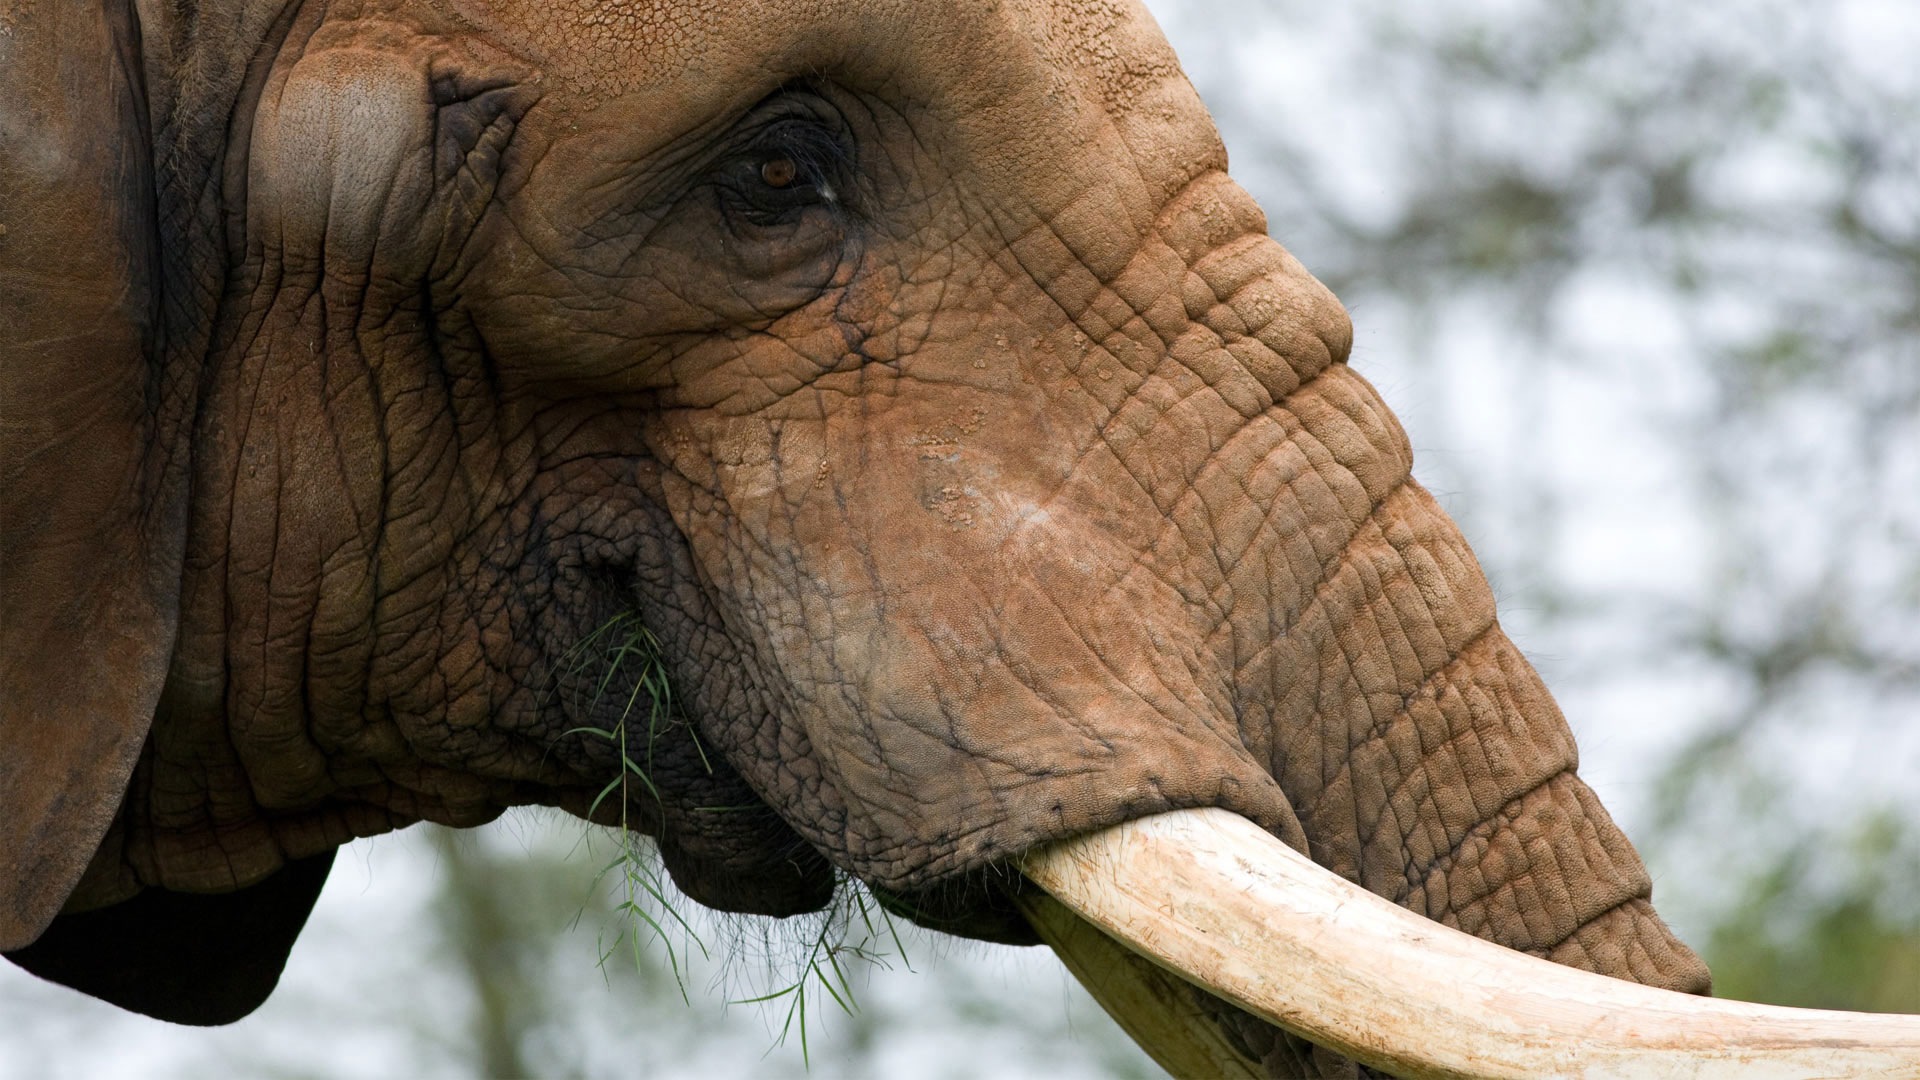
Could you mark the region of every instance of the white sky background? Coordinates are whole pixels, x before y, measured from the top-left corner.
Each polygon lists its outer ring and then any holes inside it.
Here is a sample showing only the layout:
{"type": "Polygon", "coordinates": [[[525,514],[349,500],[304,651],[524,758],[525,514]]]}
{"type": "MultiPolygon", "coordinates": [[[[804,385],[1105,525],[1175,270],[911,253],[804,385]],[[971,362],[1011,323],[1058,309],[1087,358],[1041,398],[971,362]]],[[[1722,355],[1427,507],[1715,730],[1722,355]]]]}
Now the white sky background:
{"type": "MultiPolygon", "coordinates": [[[[1632,836],[1649,811],[1648,762],[1670,751],[1740,690],[1718,669],[1651,664],[1635,643],[1651,629],[1609,616],[1554,618],[1527,582],[1554,578],[1581,594],[1639,596],[1677,612],[1698,606],[1714,583],[1713,519],[1685,483],[1684,444],[1671,436],[1710,404],[1695,367],[1688,302],[1619,261],[1584,272],[1541,317],[1590,363],[1544,366],[1498,306],[1465,294],[1438,318],[1363,289],[1346,295],[1356,321],[1355,366],[1380,388],[1413,437],[1417,474],[1458,517],[1493,579],[1508,630],[1554,687],[1582,745],[1584,775],[1632,836]],[[1512,491],[1557,490],[1550,526],[1512,491]]],[[[420,833],[402,833],[346,848],[276,997],[256,1016],[225,1030],[180,1029],[123,1013],[0,967],[0,1080],[64,1076],[158,1077],[257,1074],[327,1077],[462,1076],[466,987],[432,965],[441,951],[422,917],[435,891],[435,851],[420,833]]],[[[1337,257],[1285,231],[1286,177],[1257,155],[1262,125],[1306,136],[1318,175],[1337,177],[1346,210],[1361,221],[1391,219],[1412,182],[1399,98],[1420,89],[1353,57],[1363,37],[1353,5],[1150,3],[1221,122],[1238,178],[1275,213],[1276,235],[1313,269],[1337,257]]],[[[915,973],[884,973],[864,990],[864,1023],[831,1016],[811,1038],[815,1076],[1104,1076],[1140,1068],[1108,1023],[1044,953],[912,939],[915,973]]],[[[595,928],[584,924],[553,957],[575,1022],[546,1036],[580,1075],[683,1077],[801,1075],[798,1042],[772,1050],[767,1018],[750,1006],[726,1010],[696,975],[691,1008],[605,980],[595,964],[595,928]]],[[[1850,700],[1841,686],[1830,700],[1806,700],[1809,721],[1776,734],[1779,757],[1816,763],[1790,795],[1814,814],[1903,797],[1920,769],[1920,730],[1910,700],[1850,700]]],[[[1802,5],[1841,41],[1849,61],[1880,84],[1912,86],[1920,71],[1920,5],[1864,2],[1802,5]]],[[[1509,139],[1548,169],[1599,115],[1576,99],[1548,95],[1465,110],[1478,138],[1509,139]]],[[[1825,180],[1802,160],[1748,160],[1719,179],[1785,205],[1825,180]]],[[[508,852],[565,846],[575,825],[523,818],[470,841],[508,852]]],[[[1463,18],[1499,19],[1531,8],[1520,0],[1460,0],[1417,7],[1409,32],[1463,18]]],[[[1781,545],[1834,543],[1833,536],[1794,518],[1793,492],[1780,490],[1781,545]]],[[[1897,589],[1896,540],[1863,541],[1857,559],[1897,589]]],[[[1711,27],[1738,48],[1779,49],[1777,26],[1711,27]]],[[[1779,437],[1820,442],[1827,419],[1814,407],[1779,437]]],[[[1892,465],[1920,494],[1920,448],[1907,443],[1892,465]]],[[[582,856],[570,864],[583,899],[601,859],[582,856]]],[[[1657,882],[1685,877],[1684,851],[1654,865],[1657,882]]],[[[1815,251],[1777,273],[1823,273],[1815,251]]],[[[1666,911],[1688,937],[1687,911],[1666,911]]]]}

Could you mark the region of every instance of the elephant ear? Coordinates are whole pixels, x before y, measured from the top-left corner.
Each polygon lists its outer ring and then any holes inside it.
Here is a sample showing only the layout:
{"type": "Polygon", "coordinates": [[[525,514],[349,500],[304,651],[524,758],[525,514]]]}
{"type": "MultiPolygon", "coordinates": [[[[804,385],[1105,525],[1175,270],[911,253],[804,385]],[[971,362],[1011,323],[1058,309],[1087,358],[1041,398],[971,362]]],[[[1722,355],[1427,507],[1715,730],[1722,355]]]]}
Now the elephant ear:
{"type": "Polygon", "coordinates": [[[335,853],[329,851],[320,856],[289,861],[281,870],[251,886],[231,893],[200,895],[149,887],[127,901],[105,908],[59,916],[32,946],[5,954],[7,959],[34,974],[130,1010],[175,1023],[202,1025],[228,1024],[253,1012],[274,990],[288,956],[326,881],[335,853]]]}
{"type": "Polygon", "coordinates": [[[0,4],[0,353],[0,951],[33,943],[65,903],[117,812],[159,696],[175,634],[184,500],[180,455],[162,452],[160,402],[170,398],[155,357],[155,210],[138,23],[126,0],[65,0],[55,3],[0,4]]]}

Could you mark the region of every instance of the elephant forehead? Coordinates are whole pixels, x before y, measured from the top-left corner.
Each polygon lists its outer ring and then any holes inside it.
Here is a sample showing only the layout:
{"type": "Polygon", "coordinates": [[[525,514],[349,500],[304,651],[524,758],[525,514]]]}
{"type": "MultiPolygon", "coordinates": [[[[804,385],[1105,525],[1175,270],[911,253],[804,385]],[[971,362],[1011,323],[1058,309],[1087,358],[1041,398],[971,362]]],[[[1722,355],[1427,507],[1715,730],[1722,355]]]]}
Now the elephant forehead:
{"type": "Polygon", "coordinates": [[[1138,4],[1116,0],[751,0],[550,0],[536,5],[514,0],[434,0],[452,9],[458,20],[495,36],[577,96],[585,107],[678,83],[725,89],[766,76],[795,77],[836,67],[862,72],[876,82],[903,75],[911,80],[948,73],[953,86],[942,89],[976,99],[949,102],[960,109],[993,103],[1012,85],[1041,89],[1058,102],[1075,102],[1085,90],[1112,109],[1129,108],[1150,83],[1180,72],[1172,52],[1138,4]]]}

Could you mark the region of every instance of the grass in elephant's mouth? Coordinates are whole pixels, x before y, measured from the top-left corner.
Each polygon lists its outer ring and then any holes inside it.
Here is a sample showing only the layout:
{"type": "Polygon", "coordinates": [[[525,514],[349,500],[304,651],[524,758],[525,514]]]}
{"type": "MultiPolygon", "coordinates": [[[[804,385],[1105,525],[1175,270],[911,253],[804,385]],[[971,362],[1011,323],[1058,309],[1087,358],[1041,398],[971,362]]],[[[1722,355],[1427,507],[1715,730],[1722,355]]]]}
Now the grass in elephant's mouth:
{"type": "MultiPolygon", "coordinates": [[[[688,724],[673,712],[673,698],[658,640],[634,615],[625,612],[605,622],[570,650],[562,668],[571,677],[602,666],[588,706],[595,707],[628,677],[633,683],[610,727],[578,727],[563,733],[607,739],[619,750],[619,774],[597,793],[588,811],[589,818],[611,797],[620,808],[616,854],[596,874],[595,889],[613,879],[616,925],[602,928],[598,946],[602,968],[620,953],[629,957],[637,970],[646,969],[648,949],[663,948],[683,1001],[691,1006],[687,985],[692,951],[711,959],[706,943],[681,909],[688,901],[671,882],[652,840],[629,825],[630,796],[639,791],[658,801],[660,794],[649,774],[656,738],[671,726],[688,724]],[[637,761],[632,741],[644,708],[645,740],[637,761]]],[[[766,959],[767,980],[747,996],[729,998],[729,1005],[759,1005],[771,1011],[785,1007],[774,1044],[781,1047],[797,1034],[804,1061],[810,1067],[809,1006],[818,1016],[821,992],[849,1017],[858,1009],[854,975],[876,966],[889,969],[896,958],[911,971],[911,961],[893,920],[862,882],[842,875],[825,910],[783,921],[803,929],[797,936],[774,932],[767,921],[739,915],[728,920],[757,921],[765,932],[757,936],[741,924],[729,935],[736,953],[758,936],[766,959]]],[[[689,725],[686,731],[710,772],[711,765],[689,725]]]]}
{"type": "MultiPolygon", "coordinates": [[[[636,780],[656,801],[661,797],[650,776],[658,736],[671,725],[686,723],[674,715],[672,695],[658,641],[632,613],[622,613],[602,624],[572,648],[562,662],[562,668],[572,675],[593,666],[603,666],[587,706],[596,708],[623,673],[634,679],[612,728],[576,727],[563,733],[563,737],[580,734],[604,738],[617,748],[621,761],[620,773],[597,794],[589,810],[590,817],[610,795],[622,797],[622,831],[625,827],[625,807],[631,783],[636,780]],[[635,760],[629,739],[630,725],[644,698],[646,713],[645,747],[641,762],[635,760]]],[[[687,733],[705,768],[712,770],[697,734],[687,725],[687,733]]]]}
{"type": "Polygon", "coordinates": [[[797,1032],[805,1064],[811,1065],[808,1038],[808,997],[823,991],[838,1009],[851,1017],[859,1006],[849,972],[876,967],[889,968],[896,957],[911,970],[906,950],[890,917],[859,882],[850,879],[842,882],[827,910],[805,918],[817,924],[806,936],[796,969],[777,981],[785,984],[764,993],[732,1000],[730,1004],[754,1004],[777,1008],[784,1003],[784,1018],[774,1042],[782,1046],[797,1032]]]}

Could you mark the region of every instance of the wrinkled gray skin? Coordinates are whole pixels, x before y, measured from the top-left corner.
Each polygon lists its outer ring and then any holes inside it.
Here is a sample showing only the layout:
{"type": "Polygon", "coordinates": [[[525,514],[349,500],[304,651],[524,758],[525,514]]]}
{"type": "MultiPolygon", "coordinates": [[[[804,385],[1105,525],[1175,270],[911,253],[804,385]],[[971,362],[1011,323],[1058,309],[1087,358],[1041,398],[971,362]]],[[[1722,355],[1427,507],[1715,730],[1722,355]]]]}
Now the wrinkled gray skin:
{"type": "MultiPolygon", "coordinates": [[[[1005,859],[1038,843],[1174,807],[1223,805],[1402,905],[1503,944],[1622,977],[1699,992],[1707,973],[1654,916],[1642,864],[1574,772],[1574,745],[1550,695],[1498,628],[1488,588],[1458,531],[1410,476],[1406,438],[1371,387],[1344,364],[1351,331],[1340,305],[1271,239],[1167,45],[1138,6],[1106,0],[520,3],[503,0],[8,1],[0,26],[6,396],[0,945],[27,967],[146,1012],[205,1023],[234,1018],[266,996],[339,843],[422,820],[472,826],[525,802],[586,811],[617,770],[621,747],[582,728],[614,729],[637,668],[593,662],[597,628],[635,619],[658,637],[680,710],[664,729],[625,733],[650,782],[594,811],[656,835],[676,882],[704,904],[781,915],[820,907],[844,870],[931,926],[998,940],[1031,940],[1002,894],[1005,859]]],[[[1276,1074],[1310,1067],[1299,1044],[1227,1019],[1276,1074]]]]}

